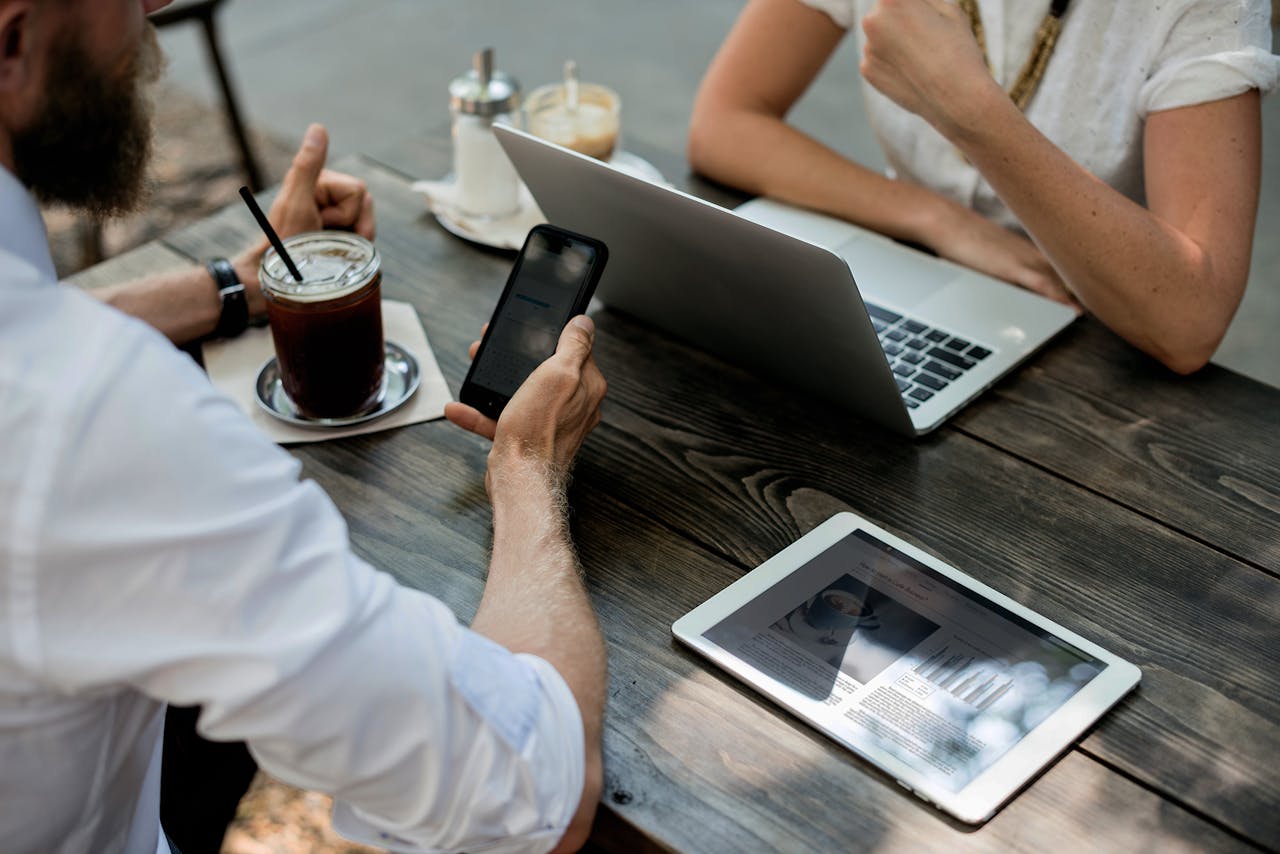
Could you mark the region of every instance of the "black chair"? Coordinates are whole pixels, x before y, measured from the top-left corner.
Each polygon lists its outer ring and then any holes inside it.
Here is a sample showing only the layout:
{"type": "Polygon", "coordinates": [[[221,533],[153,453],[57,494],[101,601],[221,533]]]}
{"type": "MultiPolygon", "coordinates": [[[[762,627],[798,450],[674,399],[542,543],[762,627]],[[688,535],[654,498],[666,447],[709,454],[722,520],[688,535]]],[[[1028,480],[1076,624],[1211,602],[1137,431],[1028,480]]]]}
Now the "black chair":
{"type": "MultiPolygon", "coordinates": [[[[149,19],[157,28],[197,21],[203,29],[209,58],[217,77],[228,125],[237,147],[245,182],[255,193],[264,188],[262,172],[253,150],[242,118],[238,100],[228,75],[220,47],[215,17],[218,9],[226,0],[176,0],[171,5],[151,15],[149,19]]],[[[80,261],[83,266],[95,264],[105,259],[102,222],[86,220],[79,227],[80,261]]]]}
{"type": "Polygon", "coordinates": [[[169,6],[151,15],[150,20],[158,28],[194,21],[199,23],[204,31],[207,50],[219,83],[225,112],[230,129],[239,150],[241,165],[248,185],[255,193],[263,188],[262,174],[250,144],[235,92],[228,76],[220,47],[215,17],[218,9],[226,0],[177,0],[169,6]]]}

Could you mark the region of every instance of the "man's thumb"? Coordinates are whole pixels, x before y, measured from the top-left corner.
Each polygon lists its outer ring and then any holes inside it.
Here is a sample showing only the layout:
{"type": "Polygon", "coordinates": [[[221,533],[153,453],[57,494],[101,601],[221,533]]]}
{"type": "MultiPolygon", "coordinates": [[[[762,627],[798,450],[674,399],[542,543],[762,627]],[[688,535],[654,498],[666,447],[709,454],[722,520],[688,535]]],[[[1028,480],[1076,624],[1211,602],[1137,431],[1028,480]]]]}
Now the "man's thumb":
{"type": "Polygon", "coordinates": [[[585,315],[580,315],[573,318],[566,326],[560,336],[556,351],[557,355],[567,356],[580,365],[586,362],[591,353],[594,336],[594,322],[585,315]]]}
{"type": "Polygon", "coordinates": [[[284,182],[286,192],[303,187],[309,196],[313,190],[327,159],[328,137],[326,129],[320,124],[314,123],[309,126],[284,182]]]}

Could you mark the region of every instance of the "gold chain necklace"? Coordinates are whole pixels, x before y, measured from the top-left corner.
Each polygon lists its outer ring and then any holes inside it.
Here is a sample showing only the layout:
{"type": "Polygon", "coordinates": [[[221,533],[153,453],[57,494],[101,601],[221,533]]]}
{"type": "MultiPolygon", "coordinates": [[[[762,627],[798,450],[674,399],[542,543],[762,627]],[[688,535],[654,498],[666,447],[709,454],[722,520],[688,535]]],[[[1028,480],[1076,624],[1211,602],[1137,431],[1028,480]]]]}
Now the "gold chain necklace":
{"type": "MultiPolygon", "coordinates": [[[[1039,86],[1063,25],[1063,18],[1071,0],[1052,0],[1051,7],[1039,27],[1033,49],[1008,94],[1019,110],[1024,111],[1039,86]]],[[[958,5],[968,16],[973,34],[983,55],[988,70],[992,71],[986,48],[985,32],[976,0],[958,0],[958,5]]]]}

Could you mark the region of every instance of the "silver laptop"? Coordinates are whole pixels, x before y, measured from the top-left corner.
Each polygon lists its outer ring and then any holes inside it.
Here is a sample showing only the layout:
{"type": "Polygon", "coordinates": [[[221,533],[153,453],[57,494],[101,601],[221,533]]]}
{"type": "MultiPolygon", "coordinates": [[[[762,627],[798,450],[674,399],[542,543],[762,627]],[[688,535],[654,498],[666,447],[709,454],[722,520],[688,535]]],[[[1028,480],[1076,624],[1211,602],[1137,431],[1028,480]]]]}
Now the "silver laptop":
{"type": "Polygon", "coordinates": [[[596,294],[602,301],[733,363],[828,400],[907,436],[930,432],[1067,326],[1076,316],[1071,309],[1024,290],[901,245],[881,235],[832,218],[766,200],[752,200],[731,211],[664,185],[653,183],[505,125],[494,129],[499,141],[550,223],[604,240],[611,257],[596,294]]]}

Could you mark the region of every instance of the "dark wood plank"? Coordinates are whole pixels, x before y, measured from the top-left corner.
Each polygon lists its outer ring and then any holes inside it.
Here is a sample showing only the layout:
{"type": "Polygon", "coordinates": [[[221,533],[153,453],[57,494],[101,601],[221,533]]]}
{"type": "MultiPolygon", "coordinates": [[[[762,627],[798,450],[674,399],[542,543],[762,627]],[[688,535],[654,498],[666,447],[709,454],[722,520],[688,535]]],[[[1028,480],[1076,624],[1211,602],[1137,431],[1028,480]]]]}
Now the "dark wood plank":
{"type": "Polygon", "coordinates": [[[611,491],[631,505],[648,509],[674,529],[748,567],[761,561],[837,510],[852,509],[896,529],[1007,594],[1139,663],[1147,675],[1136,699],[1105,720],[1084,746],[1132,775],[1258,838],[1278,838],[1280,715],[1280,583],[1265,575],[956,433],[912,445],[819,408],[797,407],[784,391],[769,388],[682,347],[665,348],[624,318],[600,316],[599,358],[611,383],[611,405],[598,441],[611,450],[600,470],[582,472],[609,482],[611,491]]]}
{"type": "MultiPolygon", "coordinates": [[[[954,426],[1269,572],[1280,575],[1280,391],[1213,365],[1191,378],[1179,378],[1114,335],[1094,319],[1079,321],[1040,355],[959,415],[954,426]]],[[[408,176],[434,176],[448,170],[450,148],[446,126],[417,138],[395,141],[375,151],[374,159],[408,176]]],[[[673,184],[705,199],[732,207],[748,196],[691,174],[682,156],[629,137],[627,147],[654,163],[673,184]]]]}
{"type": "MultiPolygon", "coordinates": [[[[1137,697],[1107,718],[1084,748],[1156,789],[1257,840],[1280,838],[1280,778],[1274,765],[1280,750],[1279,592],[1277,580],[953,430],[919,442],[904,441],[763,382],[612,312],[600,314],[599,360],[612,385],[606,415],[578,469],[581,481],[653,516],[669,529],[722,556],[740,572],[781,548],[833,512],[850,507],[929,545],[973,575],[1141,664],[1148,675],[1137,697]]],[[[352,164],[372,184],[382,214],[379,243],[384,255],[386,295],[411,300],[419,310],[446,375],[456,386],[465,370],[465,346],[492,306],[509,266],[508,257],[475,250],[443,232],[395,175],[352,164]]],[[[203,256],[244,238],[222,224],[178,237],[183,250],[203,256]]],[[[715,590],[702,590],[696,596],[676,598],[683,612],[715,590]]]]}
{"type": "MultiPolygon", "coordinates": [[[[639,834],[648,848],[688,851],[862,849],[945,851],[1040,850],[1066,844],[1080,850],[1199,848],[1248,851],[1247,845],[1076,751],[1064,758],[986,826],[976,832],[958,825],[905,794],[890,780],[690,655],[670,640],[670,621],[738,576],[740,568],[715,553],[688,546],[656,520],[600,492],[585,474],[570,495],[575,511],[575,536],[610,649],[610,705],[606,725],[606,786],[601,823],[613,850],[642,850],[627,832],[639,834]]],[[[411,585],[438,595],[465,618],[478,604],[491,519],[482,486],[487,445],[445,423],[436,422],[299,450],[310,475],[347,511],[356,548],[373,563],[411,585]]],[[[588,444],[588,457],[600,457],[600,450],[588,444]]]]}
{"type": "Polygon", "coordinates": [[[1070,329],[1061,340],[958,417],[955,426],[1137,510],[1273,574],[1280,573],[1280,391],[1213,364],[1191,377],[1178,377],[1110,332],[1097,319],[1085,318],[1070,329]]]}
{"type": "Polygon", "coordinates": [[[192,262],[189,258],[157,242],[153,242],[121,254],[69,277],[66,281],[83,288],[90,289],[128,281],[155,273],[172,272],[191,266],[192,262]]]}

